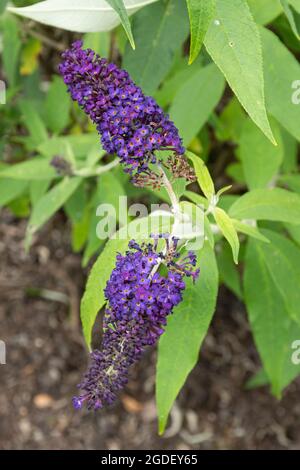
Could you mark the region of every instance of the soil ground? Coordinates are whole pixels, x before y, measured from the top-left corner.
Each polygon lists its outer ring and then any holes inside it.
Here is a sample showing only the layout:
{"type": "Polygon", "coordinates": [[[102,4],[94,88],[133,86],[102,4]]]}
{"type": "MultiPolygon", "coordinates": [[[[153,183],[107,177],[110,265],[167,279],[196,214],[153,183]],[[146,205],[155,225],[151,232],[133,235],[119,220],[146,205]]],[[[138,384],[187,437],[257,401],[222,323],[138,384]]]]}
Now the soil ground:
{"type": "Polygon", "coordinates": [[[0,449],[9,449],[228,449],[300,449],[300,380],[296,381],[287,389],[280,403],[271,396],[267,387],[246,392],[245,385],[248,378],[259,369],[259,361],[248,326],[243,306],[223,287],[220,291],[217,311],[202,349],[199,363],[190,376],[174,407],[165,437],[158,437],[154,396],[155,362],[155,351],[148,351],[132,372],[131,381],[115,407],[98,413],[76,412],[72,409],[71,398],[76,392],[76,386],[87,363],[87,356],[78,322],[79,301],[84,285],[86,273],[80,267],[80,256],[72,254],[69,243],[69,230],[63,217],[59,215],[39,234],[30,253],[26,255],[23,249],[25,222],[17,219],[4,210],[0,216],[0,338],[7,343],[7,365],[0,365],[0,449]]]}

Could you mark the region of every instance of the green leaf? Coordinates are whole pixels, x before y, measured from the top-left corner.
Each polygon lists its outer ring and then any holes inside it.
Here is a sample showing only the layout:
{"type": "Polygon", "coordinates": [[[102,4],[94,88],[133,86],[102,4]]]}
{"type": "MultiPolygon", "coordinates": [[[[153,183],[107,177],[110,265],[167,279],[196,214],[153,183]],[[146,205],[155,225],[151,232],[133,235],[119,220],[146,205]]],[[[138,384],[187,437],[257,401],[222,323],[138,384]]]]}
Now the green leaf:
{"type": "Polygon", "coordinates": [[[60,133],[68,124],[69,120],[69,116],[71,105],[71,101],[66,89],[65,85],[62,79],[58,76],[54,76],[52,82],[48,91],[46,100],[45,105],[45,117],[46,123],[50,130],[55,133],[60,133]]]}
{"type": "Polygon", "coordinates": [[[201,207],[203,206],[206,210],[207,209],[209,204],[207,199],[204,197],[198,194],[191,191],[186,190],[184,194],[184,196],[191,200],[193,202],[201,207]]]}
{"type": "Polygon", "coordinates": [[[190,65],[196,59],[200,52],[203,42],[204,38],[213,15],[214,9],[214,5],[213,0],[187,0],[187,4],[189,15],[190,20],[191,40],[189,62],[190,65]]]}
{"type": "Polygon", "coordinates": [[[8,16],[3,23],[3,47],[2,51],[3,66],[5,74],[9,83],[10,87],[14,87],[16,85],[18,78],[18,67],[20,51],[21,47],[20,32],[17,21],[11,16],[8,16]]]}
{"type": "Polygon", "coordinates": [[[0,207],[4,206],[21,195],[26,189],[28,185],[28,181],[18,181],[13,179],[5,178],[0,178],[0,207]]]}
{"type": "Polygon", "coordinates": [[[217,191],[216,196],[219,198],[225,193],[231,189],[232,187],[232,185],[228,185],[223,187],[222,187],[217,191]]]}
{"type": "Polygon", "coordinates": [[[30,183],[30,189],[29,187],[30,193],[30,200],[32,205],[34,206],[42,197],[47,191],[51,183],[51,179],[45,179],[43,180],[32,180],[30,183]]]}
{"type": "Polygon", "coordinates": [[[241,286],[241,282],[239,273],[237,268],[233,261],[231,252],[230,248],[228,244],[223,243],[221,249],[217,253],[217,258],[220,278],[220,282],[227,286],[241,301],[243,297],[241,286]]]}
{"type": "Polygon", "coordinates": [[[48,133],[43,121],[40,116],[32,102],[26,100],[22,100],[19,104],[22,115],[22,117],[24,124],[28,130],[33,143],[36,147],[48,139],[48,133]]]}
{"type": "Polygon", "coordinates": [[[292,172],[297,171],[298,165],[297,161],[298,145],[297,140],[288,132],[281,126],[281,131],[282,139],[284,150],[284,158],[282,164],[282,168],[281,168],[283,173],[288,173],[292,172]]]}
{"type": "Polygon", "coordinates": [[[72,226],[71,234],[72,248],[75,252],[80,252],[87,240],[90,218],[90,213],[87,198],[87,193],[84,182],[82,182],[68,200],[64,206],[64,210],[71,222],[72,226]]]}
{"type": "Polygon", "coordinates": [[[235,202],[241,197],[233,194],[227,195],[229,194],[226,194],[222,196],[218,202],[218,206],[227,212],[229,211],[229,209],[233,204],[235,202]]]}
{"type": "Polygon", "coordinates": [[[226,174],[235,181],[243,185],[246,185],[246,183],[242,164],[238,162],[233,162],[226,167],[226,174]]]}
{"type": "Polygon", "coordinates": [[[256,23],[258,23],[262,25],[271,23],[274,19],[282,13],[282,7],[279,0],[248,0],[249,7],[256,23]]]}
{"type": "Polygon", "coordinates": [[[130,21],[123,0],[106,0],[109,4],[118,14],[120,18],[125,31],[131,45],[133,49],[135,49],[135,45],[134,40],[132,33],[130,21]]]}
{"type": "Polygon", "coordinates": [[[93,33],[86,33],[84,36],[84,41],[83,46],[85,49],[89,48],[93,50],[98,53],[101,57],[108,58],[109,56],[110,41],[110,37],[109,33],[105,32],[97,32],[93,33]]]}
{"type": "Polygon", "coordinates": [[[281,235],[269,230],[264,230],[263,233],[267,236],[271,243],[267,244],[262,250],[263,254],[269,274],[277,288],[278,292],[280,293],[285,305],[285,310],[293,320],[300,324],[300,312],[299,308],[300,302],[300,292],[299,288],[300,272],[300,250],[294,243],[281,235]]]}
{"type": "Polygon", "coordinates": [[[112,172],[106,172],[98,180],[98,184],[91,202],[91,217],[88,241],[84,254],[83,261],[83,266],[87,266],[86,265],[93,254],[104,244],[104,240],[97,237],[96,229],[99,218],[96,213],[97,207],[101,204],[111,204],[116,210],[116,223],[119,219],[120,214],[118,213],[119,203],[119,198],[126,194],[122,185],[114,175],[112,172]]]}
{"type": "Polygon", "coordinates": [[[213,212],[214,218],[222,233],[230,245],[231,247],[234,261],[237,265],[238,261],[239,245],[239,241],[237,233],[233,223],[231,219],[223,209],[216,207],[213,212]]]}
{"type": "Polygon", "coordinates": [[[198,254],[198,262],[201,267],[201,275],[194,285],[189,281],[183,296],[183,301],[174,309],[174,313],[169,316],[166,330],[159,342],[156,381],[156,395],[160,435],[164,432],[170,410],[187,377],[197,362],[200,348],[206,334],[215,309],[218,286],[218,274],[216,262],[213,250],[206,243],[203,249],[198,254]]]}
{"type": "Polygon", "coordinates": [[[232,205],[229,210],[229,215],[234,218],[242,219],[269,220],[287,222],[296,224],[300,224],[300,197],[299,195],[280,188],[274,188],[272,189],[259,189],[253,190],[243,195],[236,201],[232,205]]]}
{"type": "Polygon", "coordinates": [[[250,225],[248,223],[244,223],[236,219],[231,219],[234,226],[237,231],[245,234],[249,236],[265,242],[268,243],[269,241],[258,229],[256,226],[250,225]]]}
{"type": "Polygon", "coordinates": [[[8,166],[0,171],[0,181],[3,177],[7,178],[7,177],[15,179],[24,180],[50,180],[58,176],[54,168],[50,165],[50,161],[44,158],[34,158],[24,162],[8,166]]]}
{"type": "MultiPolygon", "coordinates": [[[[66,150],[68,145],[70,145],[74,154],[76,158],[86,157],[92,146],[99,141],[99,137],[97,133],[91,132],[93,133],[55,137],[53,137],[44,142],[39,146],[37,150],[43,155],[49,158],[58,155],[65,156],[66,150]]],[[[104,153],[99,143],[99,155],[104,155],[105,151],[104,153]]]]}
{"type": "Polygon", "coordinates": [[[270,142],[253,123],[250,119],[247,119],[244,124],[242,132],[239,141],[239,155],[243,165],[243,171],[247,184],[250,189],[262,188],[267,186],[272,180],[276,174],[280,166],[283,159],[283,146],[278,126],[274,122],[273,131],[277,130],[275,134],[278,145],[274,146],[270,142]]]}
{"type": "Polygon", "coordinates": [[[194,75],[201,68],[201,64],[199,59],[195,61],[192,65],[188,65],[185,58],[185,62],[183,67],[181,67],[169,76],[164,80],[161,86],[156,92],[154,96],[159,105],[164,108],[171,104],[182,85],[194,75]]]}
{"type": "Polygon", "coordinates": [[[300,4],[299,0],[289,0],[289,4],[292,5],[293,8],[299,13],[300,13],[300,4]]]}
{"type": "Polygon", "coordinates": [[[300,142],[300,128],[299,124],[300,118],[300,106],[293,102],[293,94],[297,92],[293,87],[294,82],[300,77],[300,66],[296,59],[283,44],[275,34],[264,28],[259,29],[261,33],[264,61],[265,84],[266,102],[268,112],[274,116],[281,125],[300,142]]]}
{"type": "Polygon", "coordinates": [[[179,130],[180,134],[183,139],[187,146],[197,134],[209,117],[213,110],[220,100],[224,90],[225,82],[223,77],[214,64],[209,64],[192,75],[179,89],[169,110],[170,116],[179,130]]]}
{"type": "Polygon", "coordinates": [[[205,164],[201,158],[189,151],[186,151],[186,155],[193,163],[197,179],[199,186],[203,193],[210,202],[215,194],[214,184],[207,168],[205,164]]]}
{"type": "Polygon", "coordinates": [[[23,218],[24,217],[28,217],[30,213],[30,211],[29,198],[27,194],[23,194],[25,195],[22,195],[16,199],[12,200],[8,205],[8,207],[13,214],[17,217],[23,218]]]}
{"type": "Polygon", "coordinates": [[[143,9],[135,15],[133,23],[133,32],[136,43],[136,52],[127,46],[125,50],[123,61],[123,66],[130,74],[132,78],[143,90],[145,94],[152,95],[166,76],[172,64],[174,58],[175,52],[181,45],[187,36],[189,28],[188,21],[188,17],[184,1],[172,0],[163,0],[155,3],[143,9]]]}
{"type": "Polygon", "coordinates": [[[33,208],[28,224],[26,238],[26,246],[28,247],[31,241],[32,235],[48,220],[52,217],[59,208],[63,206],[68,199],[81,183],[82,179],[78,177],[65,177],[62,181],[57,184],[46,193],[33,208]]]}
{"type": "Polygon", "coordinates": [[[170,219],[163,217],[153,217],[137,219],[121,229],[117,233],[114,238],[109,239],[91,270],[81,302],[81,318],[85,340],[89,348],[91,347],[91,336],[94,323],[98,313],[105,304],[104,290],[107,281],[115,264],[115,260],[117,252],[124,253],[128,246],[128,242],[133,238],[143,240],[148,239],[151,233],[162,233],[165,231],[170,231],[170,219]]]}
{"type": "Polygon", "coordinates": [[[279,182],[284,184],[286,185],[292,190],[296,192],[300,193],[300,174],[287,174],[279,177],[279,182]]]}
{"type": "Polygon", "coordinates": [[[244,279],[244,292],[247,309],[255,342],[261,357],[264,368],[272,385],[272,391],[279,399],[282,389],[290,383],[300,372],[300,365],[294,365],[291,359],[293,350],[291,348],[293,341],[300,338],[300,326],[292,320],[287,313],[284,301],[271,276],[264,255],[264,250],[270,246],[253,239],[249,240],[246,252],[246,257],[244,279]]]}
{"type": "Polygon", "coordinates": [[[64,206],[64,209],[69,219],[74,223],[79,222],[83,218],[85,209],[87,205],[87,196],[85,186],[82,182],[76,189],[68,199],[64,206]]]}
{"type": "Polygon", "coordinates": [[[86,156],[86,159],[85,164],[87,168],[92,168],[104,157],[105,153],[105,151],[100,147],[99,149],[99,144],[98,142],[92,146],[91,147],[88,152],[86,156]]]}
{"type": "Polygon", "coordinates": [[[247,390],[251,390],[256,388],[259,387],[267,385],[270,383],[269,379],[266,373],[262,367],[258,372],[251,377],[246,383],[245,388],[247,390]]]}
{"type": "Polygon", "coordinates": [[[214,235],[212,230],[210,222],[207,216],[208,215],[204,215],[204,233],[207,240],[211,248],[214,249],[215,243],[214,235]]]}
{"type": "Polygon", "coordinates": [[[92,212],[89,222],[89,226],[87,238],[87,242],[85,247],[82,259],[82,267],[86,267],[91,259],[95,254],[100,252],[102,248],[106,241],[106,240],[99,239],[96,234],[97,221],[92,212]]]}
{"type": "Polygon", "coordinates": [[[297,13],[292,10],[292,9],[286,0],[280,0],[280,2],[283,8],[285,14],[288,20],[292,30],[298,40],[300,39],[299,31],[298,30],[298,26],[295,19],[295,15],[297,15],[297,13]]]}
{"type": "Polygon", "coordinates": [[[207,49],[212,58],[224,74],[230,86],[243,106],[246,110],[251,118],[255,123],[274,144],[275,140],[271,130],[265,108],[264,87],[263,64],[260,39],[258,29],[249,10],[246,0],[216,0],[216,8],[215,19],[212,23],[206,35],[204,42],[207,49]]]}
{"type": "Polygon", "coordinates": [[[299,246],[300,244],[300,225],[294,225],[286,223],[284,225],[290,236],[299,246]]]}
{"type": "Polygon", "coordinates": [[[178,200],[182,197],[185,191],[187,185],[187,181],[185,178],[181,177],[180,178],[176,178],[172,184],[173,190],[178,200]]]}
{"type": "Polygon", "coordinates": [[[240,136],[244,123],[246,119],[246,115],[238,100],[234,96],[224,108],[221,113],[218,120],[216,130],[216,134],[218,139],[223,141],[230,140],[237,142],[240,136]]]}
{"type": "Polygon", "coordinates": [[[72,223],[72,249],[76,252],[80,252],[82,249],[87,240],[89,230],[90,214],[87,206],[86,206],[81,219],[80,221],[72,223]]]}
{"type": "MultiPolygon", "coordinates": [[[[296,53],[300,51],[300,42],[295,36],[291,29],[290,25],[285,15],[281,15],[273,22],[272,29],[285,45],[287,48],[296,53]]],[[[298,14],[295,18],[298,23],[298,14]]]]}
{"type": "MultiPolygon", "coordinates": [[[[203,246],[205,235],[205,226],[204,213],[203,208],[199,208],[199,206],[188,201],[180,201],[180,208],[183,216],[181,222],[176,224],[176,228],[173,233],[174,236],[177,236],[183,240],[197,240],[197,251],[203,246]]],[[[189,245],[185,245],[185,250],[194,249],[194,247],[189,247],[189,245]]]]}
{"type": "Polygon", "coordinates": [[[0,16],[4,11],[8,2],[8,0],[2,0],[0,4],[0,16]]]}

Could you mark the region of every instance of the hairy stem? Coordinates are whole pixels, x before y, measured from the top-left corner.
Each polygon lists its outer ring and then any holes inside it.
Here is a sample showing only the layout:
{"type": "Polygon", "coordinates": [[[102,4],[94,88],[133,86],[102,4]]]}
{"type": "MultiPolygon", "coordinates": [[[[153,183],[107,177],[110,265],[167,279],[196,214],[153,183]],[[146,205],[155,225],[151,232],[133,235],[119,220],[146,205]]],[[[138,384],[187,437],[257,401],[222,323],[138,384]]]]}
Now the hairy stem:
{"type": "MultiPolygon", "coordinates": [[[[174,231],[174,228],[179,221],[179,215],[181,212],[179,202],[171,184],[165,172],[159,164],[158,167],[162,175],[164,186],[169,196],[172,207],[173,208],[171,208],[175,218],[169,243],[172,244],[172,235],[174,231]]],[[[162,261],[163,260],[158,260],[158,262],[153,268],[150,274],[150,280],[158,270],[162,261]]],[[[166,246],[163,251],[163,254],[165,254],[167,249],[166,246]]]]}
{"type": "Polygon", "coordinates": [[[172,211],[175,215],[176,214],[180,212],[180,209],[179,202],[171,184],[165,172],[161,166],[159,164],[159,169],[162,175],[164,186],[169,196],[172,207],[172,211]]]}

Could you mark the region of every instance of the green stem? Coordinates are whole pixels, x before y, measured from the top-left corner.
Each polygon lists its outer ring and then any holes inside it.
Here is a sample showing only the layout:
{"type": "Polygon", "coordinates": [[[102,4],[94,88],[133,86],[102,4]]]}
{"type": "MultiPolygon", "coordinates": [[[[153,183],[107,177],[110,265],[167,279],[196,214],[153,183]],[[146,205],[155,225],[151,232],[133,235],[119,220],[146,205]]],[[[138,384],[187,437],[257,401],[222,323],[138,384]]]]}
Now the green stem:
{"type": "Polygon", "coordinates": [[[162,175],[164,186],[169,196],[172,207],[172,212],[177,215],[180,211],[180,209],[179,202],[171,184],[165,172],[161,166],[159,164],[159,169],[162,175]]]}
{"type": "Polygon", "coordinates": [[[88,177],[97,176],[106,172],[117,166],[119,164],[119,160],[115,158],[115,160],[105,165],[103,165],[93,169],[85,168],[77,170],[74,170],[73,174],[77,176],[88,177]]]}

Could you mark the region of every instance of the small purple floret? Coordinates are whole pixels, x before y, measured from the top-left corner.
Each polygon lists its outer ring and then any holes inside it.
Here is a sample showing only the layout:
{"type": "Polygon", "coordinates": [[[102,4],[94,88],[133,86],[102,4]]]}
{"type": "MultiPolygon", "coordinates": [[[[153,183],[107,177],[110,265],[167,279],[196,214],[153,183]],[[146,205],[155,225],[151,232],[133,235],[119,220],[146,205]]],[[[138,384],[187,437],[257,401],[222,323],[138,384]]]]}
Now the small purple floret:
{"type": "Polygon", "coordinates": [[[83,397],[73,397],[72,401],[73,405],[74,408],[77,409],[81,409],[83,405],[84,400],[83,397]]]}

